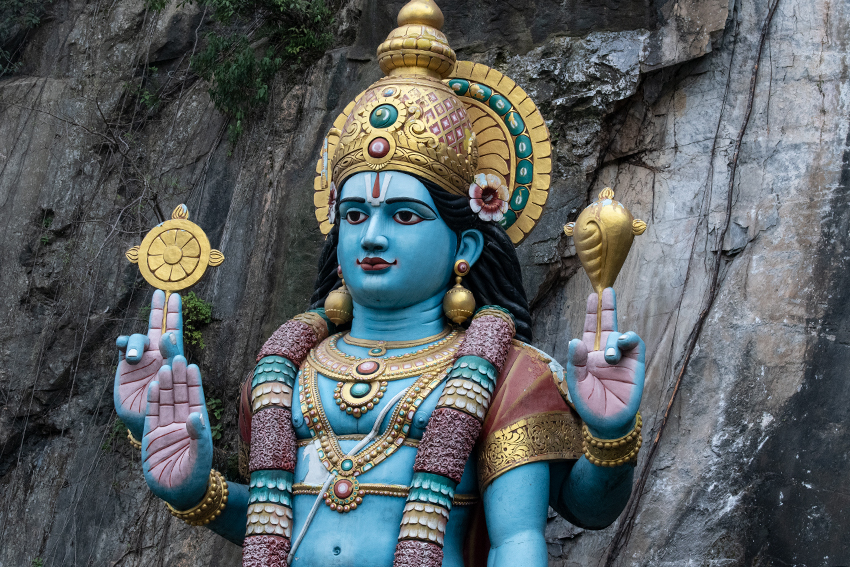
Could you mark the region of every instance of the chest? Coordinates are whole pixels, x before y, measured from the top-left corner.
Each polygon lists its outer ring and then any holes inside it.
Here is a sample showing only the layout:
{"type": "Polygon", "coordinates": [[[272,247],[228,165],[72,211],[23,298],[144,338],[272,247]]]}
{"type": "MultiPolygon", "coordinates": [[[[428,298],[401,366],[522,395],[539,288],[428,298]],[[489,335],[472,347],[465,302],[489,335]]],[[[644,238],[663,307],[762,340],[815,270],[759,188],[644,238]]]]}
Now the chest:
{"type": "Polygon", "coordinates": [[[399,436],[414,439],[421,439],[440,396],[444,382],[424,384],[419,376],[389,381],[382,387],[378,385],[363,385],[340,382],[317,373],[313,376],[303,370],[297,375],[295,389],[297,394],[292,405],[292,421],[298,440],[311,438],[310,426],[330,427],[335,436],[364,435],[371,431],[379,415],[400,393],[404,392],[402,398],[387,413],[380,428],[380,432],[388,431],[390,427],[398,427],[399,436]],[[362,412],[358,418],[345,401],[355,401],[362,412]],[[309,399],[301,400],[301,395],[309,395],[309,399]],[[363,400],[368,400],[369,406],[363,404],[363,400]],[[405,405],[406,412],[400,410],[405,405]]]}

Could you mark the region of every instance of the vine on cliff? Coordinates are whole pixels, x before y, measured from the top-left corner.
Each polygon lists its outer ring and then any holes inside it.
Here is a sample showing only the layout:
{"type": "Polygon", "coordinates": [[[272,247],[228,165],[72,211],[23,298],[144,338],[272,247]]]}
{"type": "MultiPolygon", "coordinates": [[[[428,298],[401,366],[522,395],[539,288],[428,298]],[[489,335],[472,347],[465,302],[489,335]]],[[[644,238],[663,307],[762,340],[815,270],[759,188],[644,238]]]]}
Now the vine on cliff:
{"type": "MultiPolygon", "coordinates": [[[[231,143],[235,143],[244,131],[246,121],[264,107],[268,101],[272,82],[280,69],[292,71],[302,70],[312,59],[325,51],[333,42],[332,26],[333,18],[331,9],[324,0],[207,0],[204,4],[212,13],[216,28],[206,35],[206,48],[192,58],[191,67],[198,75],[209,83],[209,93],[216,107],[231,119],[228,132],[231,143]]],[[[168,0],[146,0],[148,8],[159,12],[168,5],[168,0]]]]}

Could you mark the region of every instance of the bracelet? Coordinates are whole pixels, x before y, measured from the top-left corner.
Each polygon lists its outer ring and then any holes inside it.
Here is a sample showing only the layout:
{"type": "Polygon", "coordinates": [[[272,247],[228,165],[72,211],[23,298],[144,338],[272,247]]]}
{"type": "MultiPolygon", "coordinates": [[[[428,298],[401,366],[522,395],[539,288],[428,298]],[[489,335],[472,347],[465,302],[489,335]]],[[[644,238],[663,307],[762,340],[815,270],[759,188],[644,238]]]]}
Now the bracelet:
{"type": "Polygon", "coordinates": [[[181,511],[166,503],[167,508],[173,516],[192,526],[199,526],[206,525],[219,516],[224,509],[228,499],[228,492],[227,484],[222,474],[213,469],[211,471],[207,490],[201,502],[193,508],[185,511],[181,511]]]}
{"type": "Polygon", "coordinates": [[[642,416],[637,411],[635,425],[631,432],[620,438],[611,440],[596,438],[590,432],[587,425],[583,425],[583,438],[584,454],[588,461],[596,466],[611,467],[620,466],[626,464],[636,464],[639,450],[642,444],[641,432],[642,426],[642,416]]]}
{"type": "Polygon", "coordinates": [[[140,450],[142,445],[140,441],[135,438],[130,430],[128,428],[127,432],[128,434],[128,438],[131,445],[134,449],[140,450]]]}

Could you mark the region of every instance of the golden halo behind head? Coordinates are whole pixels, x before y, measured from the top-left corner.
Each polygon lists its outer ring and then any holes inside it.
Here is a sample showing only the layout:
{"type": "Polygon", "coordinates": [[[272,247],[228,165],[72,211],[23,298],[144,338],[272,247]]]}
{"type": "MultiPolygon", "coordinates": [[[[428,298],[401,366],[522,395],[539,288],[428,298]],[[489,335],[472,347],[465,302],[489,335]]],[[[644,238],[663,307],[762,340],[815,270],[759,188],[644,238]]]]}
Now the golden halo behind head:
{"type": "Polygon", "coordinates": [[[334,220],[328,216],[335,207],[341,185],[354,173],[385,170],[406,172],[428,180],[452,194],[469,196],[476,173],[496,174],[505,181],[510,201],[505,213],[494,217],[517,245],[522,241],[536,224],[547,198],[551,171],[551,149],[548,130],[536,106],[516,83],[502,74],[484,65],[456,61],[456,56],[442,31],[443,14],[433,0],[412,0],[399,11],[398,26],[377,49],[379,65],[386,75],[358,96],[335,121],[323,144],[321,158],[317,164],[314,201],[317,219],[324,234],[330,232],[334,220]]]}

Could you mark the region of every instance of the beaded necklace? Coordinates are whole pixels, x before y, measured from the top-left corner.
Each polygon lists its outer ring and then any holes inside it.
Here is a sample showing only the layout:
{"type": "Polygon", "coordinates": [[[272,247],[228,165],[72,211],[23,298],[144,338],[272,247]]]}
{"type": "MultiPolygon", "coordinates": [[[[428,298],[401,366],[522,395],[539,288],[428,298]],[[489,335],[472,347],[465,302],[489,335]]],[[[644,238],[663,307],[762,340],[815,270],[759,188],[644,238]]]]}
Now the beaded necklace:
{"type": "Polygon", "coordinates": [[[405,442],[416,410],[430,393],[441,384],[453,361],[452,357],[443,358],[438,365],[430,365],[430,371],[424,373],[410,386],[406,389],[400,401],[390,415],[390,425],[384,433],[353,456],[348,457],[339,444],[339,439],[333,431],[322,404],[318,387],[319,370],[310,356],[303,368],[302,379],[299,385],[299,400],[313,440],[318,440],[321,447],[317,451],[321,462],[334,478],[327,492],[323,495],[325,503],[333,510],[343,513],[356,509],[367,492],[361,489],[357,476],[373,468],[397,451],[405,442]]]}

